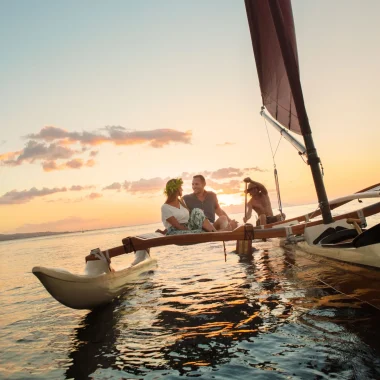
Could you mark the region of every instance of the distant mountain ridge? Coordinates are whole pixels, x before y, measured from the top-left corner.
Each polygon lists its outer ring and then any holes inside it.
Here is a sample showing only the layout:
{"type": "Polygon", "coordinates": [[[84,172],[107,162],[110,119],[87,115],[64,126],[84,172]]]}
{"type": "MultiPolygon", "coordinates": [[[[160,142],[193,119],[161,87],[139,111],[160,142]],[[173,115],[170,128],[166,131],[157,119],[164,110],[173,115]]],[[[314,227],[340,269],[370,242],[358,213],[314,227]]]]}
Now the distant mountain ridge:
{"type": "Polygon", "coordinates": [[[63,232],[56,232],[46,231],[44,232],[25,233],[5,234],[0,234],[0,241],[5,241],[12,240],[29,238],[40,237],[55,235],[67,234],[72,232],[67,231],[63,232]]]}

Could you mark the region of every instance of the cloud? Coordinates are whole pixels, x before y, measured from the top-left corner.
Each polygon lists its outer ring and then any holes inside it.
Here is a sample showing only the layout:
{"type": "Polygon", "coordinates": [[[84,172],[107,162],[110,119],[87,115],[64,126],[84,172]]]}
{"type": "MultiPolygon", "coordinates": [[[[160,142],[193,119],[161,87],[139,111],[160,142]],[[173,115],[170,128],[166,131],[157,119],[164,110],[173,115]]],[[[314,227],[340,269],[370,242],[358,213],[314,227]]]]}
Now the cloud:
{"type": "Polygon", "coordinates": [[[123,183],[115,182],[110,185],[107,186],[102,189],[103,190],[114,190],[121,191],[121,189],[127,190],[130,188],[131,182],[125,181],[123,183]]]}
{"type": "Polygon", "coordinates": [[[167,181],[170,179],[166,178],[155,177],[150,179],[141,179],[137,181],[131,181],[133,182],[125,181],[123,183],[115,182],[103,188],[102,190],[114,190],[119,191],[123,190],[134,195],[139,194],[153,194],[158,192],[162,193],[167,181]]]}
{"type": "Polygon", "coordinates": [[[249,168],[244,168],[243,171],[246,172],[268,172],[268,170],[266,169],[262,169],[256,166],[257,167],[249,168]]]}
{"type": "Polygon", "coordinates": [[[229,167],[230,168],[226,168],[218,169],[218,170],[211,173],[211,178],[216,179],[221,179],[233,177],[242,177],[244,174],[244,172],[240,169],[229,167]]]}
{"type": "Polygon", "coordinates": [[[94,193],[94,192],[90,194],[87,197],[88,199],[93,200],[97,199],[102,197],[103,195],[99,193],[94,193]]]}
{"type": "Polygon", "coordinates": [[[81,168],[84,164],[82,159],[74,159],[65,163],[65,166],[69,168],[76,169],[77,169],[81,168]]]}
{"type": "Polygon", "coordinates": [[[242,169],[230,167],[228,168],[222,168],[215,171],[188,172],[183,172],[180,177],[186,180],[192,180],[193,176],[198,175],[203,175],[206,179],[207,184],[211,179],[220,180],[237,177],[241,179],[241,181],[248,175],[252,172],[266,172],[267,170],[258,167],[252,168],[246,168],[242,169]]]}
{"type": "Polygon", "coordinates": [[[59,128],[52,126],[47,126],[42,128],[40,132],[36,134],[30,134],[26,136],[27,138],[34,139],[40,139],[46,141],[53,141],[59,139],[66,139],[68,136],[68,132],[60,128],[59,128]]]}
{"type": "Polygon", "coordinates": [[[56,170],[73,169],[78,169],[84,166],[91,167],[95,165],[95,161],[92,158],[98,154],[98,150],[92,150],[88,153],[90,158],[85,162],[76,156],[83,154],[89,150],[89,147],[97,146],[106,143],[110,143],[116,145],[127,145],[147,144],[155,148],[161,148],[169,144],[174,143],[191,144],[192,132],[190,131],[183,132],[172,129],[159,129],[143,131],[132,131],[120,126],[108,126],[103,128],[101,132],[70,132],[58,127],[50,126],[46,126],[37,133],[24,136],[30,140],[26,142],[24,149],[17,151],[4,153],[0,155],[0,164],[7,166],[18,166],[25,163],[34,163],[40,160],[44,171],[49,172],[56,170]],[[69,145],[77,145],[79,149],[70,149],[69,145]],[[56,160],[69,160],[64,163],[57,163],[56,160]]]}
{"type": "MultiPolygon", "coordinates": [[[[91,185],[83,186],[77,185],[73,185],[70,187],[54,188],[50,189],[45,187],[40,190],[34,187],[29,190],[25,190],[21,191],[13,190],[4,194],[4,195],[0,197],[0,205],[11,204],[19,204],[26,203],[32,200],[37,197],[42,197],[53,194],[63,192],[72,191],[76,192],[83,191],[95,188],[95,186],[91,185]]],[[[59,201],[70,202],[73,200],[63,199],[55,200],[47,200],[47,202],[57,202],[59,201]]],[[[93,196],[89,199],[95,199],[96,196],[93,196]]]]}
{"type": "Polygon", "coordinates": [[[43,168],[43,170],[47,172],[60,170],[71,169],[79,169],[83,167],[93,167],[95,163],[92,159],[85,161],[79,158],[74,159],[61,164],[58,164],[54,161],[47,161],[42,164],[43,168]]]}
{"type": "Polygon", "coordinates": [[[22,152],[22,150],[19,151],[11,152],[0,154],[0,164],[2,164],[8,166],[17,166],[21,164],[22,163],[17,162],[16,157],[20,155],[22,152]]]}
{"type": "Polygon", "coordinates": [[[66,198],[48,199],[43,200],[47,203],[68,203],[66,204],[77,203],[81,202],[85,199],[82,197],[78,197],[80,198],[66,198]]]}
{"type": "Polygon", "coordinates": [[[93,167],[95,165],[95,161],[92,159],[90,159],[86,161],[85,166],[88,167],[93,167]]]}
{"type": "Polygon", "coordinates": [[[13,190],[4,194],[4,195],[0,197],[0,205],[15,204],[20,204],[28,202],[37,197],[41,197],[49,195],[60,192],[65,192],[67,191],[66,187],[49,189],[50,188],[44,188],[40,190],[34,187],[29,190],[19,191],[13,190]]]}
{"type": "Polygon", "coordinates": [[[111,126],[106,128],[109,135],[110,140],[116,145],[131,145],[149,143],[149,145],[156,148],[160,148],[172,142],[177,142],[186,144],[190,144],[192,135],[192,131],[181,132],[176,130],[170,129],[159,129],[148,131],[129,131],[122,127],[118,126],[111,126]]]}
{"type": "MultiPolygon", "coordinates": [[[[225,194],[236,194],[242,192],[243,180],[251,171],[266,171],[257,167],[255,168],[249,168],[243,169],[228,167],[230,168],[222,168],[215,171],[189,172],[183,172],[181,175],[172,177],[180,177],[185,181],[191,181],[194,175],[202,174],[206,179],[206,184],[218,192],[222,192],[225,194]],[[229,181],[219,182],[228,179],[229,181]]],[[[158,193],[162,193],[166,183],[170,178],[155,177],[150,179],[141,179],[138,181],[126,182],[115,182],[105,187],[101,190],[113,190],[120,191],[123,189],[134,195],[140,193],[145,195],[158,193]]]]}
{"type": "Polygon", "coordinates": [[[81,191],[95,188],[96,187],[92,185],[84,186],[77,185],[73,185],[68,189],[71,191],[81,191]]]}
{"type": "Polygon", "coordinates": [[[73,155],[79,152],[63,146],[60,146],[54,143],[48,145],[31,140],[27,142],[25,147],[22,152],[16,160],[21,162],[25,160],[29,162],[33,162],[36,160],[46,160],[67,159],[71,158],[73,155]]]}
{"type": "Polygon", "coordinates": [[[129,188],[126,190],[131,193],[148,193],[157,192],[161,191],[162,192],[169,178],[165,178],[165,179],[158,177],[154,177],[156,178],[148,179],[141,179],[138,181],[131,182],[129,188]]]}
{"type": "Polygon", "coordinates": [[[143,144],[148,143],[151,147],[160,148],[173,142],[189,144],[191,142],[192,132],[190,131],[183,132],[171,129],[159,129],[144,131],[136,131],[128,130],[121,126],[108,126],[104,128],[105,134],[94,132],[69,132],[60,128],[52,126],[45,126],[38,134],[30,134],[25,137],[35,140],[42,140],[46,142],[59,141],[64,145],[77,144],[95,146],[105,143],[111,143],[115,145],[130,145],[143,144]]]}
{"type": "Polygon", "coordinates": [[[53,170],[54,166],[53,161],[60,159],[69,159],[81,152],[54,143],[50,144],[39,143],[35,141],[28,141],[25,145],[24,149],[20,151],[10,152],[0,155],[0,164],[7,166],[19,166],[25,162],[29,163],[33,163],[37,161],[43,161],[43,166],[45,171],[53,170]]]}
{"type": "Polygon", "coordinates": [[[103,188],[102,190],[115,190],[120,191],[122,186],[122,184],[117,182],[115,182],[103,188]]]}

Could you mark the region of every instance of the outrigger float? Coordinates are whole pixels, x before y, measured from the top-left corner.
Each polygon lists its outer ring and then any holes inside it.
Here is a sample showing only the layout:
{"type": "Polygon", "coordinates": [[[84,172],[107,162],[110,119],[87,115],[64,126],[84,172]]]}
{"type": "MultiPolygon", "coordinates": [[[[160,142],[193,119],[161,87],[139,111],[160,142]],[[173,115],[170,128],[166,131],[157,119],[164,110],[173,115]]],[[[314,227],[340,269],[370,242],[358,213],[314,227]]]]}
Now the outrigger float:
{"type": "Polygon", "coordinates": [[[33,272],[53,297],[64,305],[78,309],[92,309],[109,302],[123,292],[126,285],[143,272],[156,265],[156,261],[150,255],[150,248],[174,244],[180,245],[222,241],[230,241],[245,242],[246,252],[250,250],[253,239],[284,238],[287,242],[296,244],[300,249],[335,260],[339,260],[357,265],[364,265],[380,274],[380,223],[367,229],[366,217],[380,213],[380,201],[356,211],[333,217],[330,211],[352,200],[380,196],[380,183],[365,189],[355,194],[329,202],[325,189],[318,155],[313,140],[304,102],[299,73],[298,57],[293,18],[290,0],[245,0],[245,4],[262,96],[262,116],[266,119],[307,158],[307,163],[310,167],[317,194],[319,210],[303,216],[275,223],[257,227],[246,224],[230,232],[224,232],[166,236],[156,234],[128,237],[122,240],[122,245],[105,251],[95,249],[86,259],[86,269],[84,275],[77,275],[61,269],[53,269],[38,267],[33,268],[33,272]],[[136,258],[130,267],[115,272],[110,269],[110,258],[135,251],[136,258]],[[305,146],[296,140],[287,130],[303,136],[305,146]],[[322,220],[312,220],[318,216],[322,216],[322,220]]]}

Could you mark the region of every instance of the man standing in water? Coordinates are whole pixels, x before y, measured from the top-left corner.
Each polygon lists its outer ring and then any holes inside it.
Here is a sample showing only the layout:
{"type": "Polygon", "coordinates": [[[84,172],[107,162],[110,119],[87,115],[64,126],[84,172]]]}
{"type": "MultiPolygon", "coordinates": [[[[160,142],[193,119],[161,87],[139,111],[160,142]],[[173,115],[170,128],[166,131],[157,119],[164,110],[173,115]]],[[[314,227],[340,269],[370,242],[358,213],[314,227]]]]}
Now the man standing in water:
{"type": "Polygon", "coordinates": [[[269,198],[267,189],[260,183],[253,181],[249,177],[244,179],[244,182],[249,183],[246,193],[250,194],[251,198],[247,204],[247,212],[246,217],[243,218],[244,224],[251,218],[253,209],[258,215],[257,225],[261,225],[278,222],[285,219],[285,214],[279,214],[275,216],[273,214],[271,203],[269,198]]]}
{"type": "Polygon", "coordinates": [[[237,221],[230,219],[225,211],[223,211],[218,202],[217,195],[213,192],[205,190],[206,182],[205,177],[201,175],[197,175],[193,177],[192,184],[193,193],[185,195],[183,198],[186,204],[190,211],[195,208],[203,209],[205,215],[209,221],[213,224],[216,230],[234,230],[237,226],[237,221]],[[215,219],[215,214],[219,217],[216,221],[215,219]]]}

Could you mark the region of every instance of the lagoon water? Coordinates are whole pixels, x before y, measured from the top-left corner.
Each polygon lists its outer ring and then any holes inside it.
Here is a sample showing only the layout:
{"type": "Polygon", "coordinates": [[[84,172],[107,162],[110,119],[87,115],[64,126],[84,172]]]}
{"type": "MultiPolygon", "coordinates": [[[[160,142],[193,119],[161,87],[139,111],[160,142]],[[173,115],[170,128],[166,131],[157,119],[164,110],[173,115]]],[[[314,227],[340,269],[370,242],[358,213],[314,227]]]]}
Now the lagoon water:
{"type": "MultiPolygon", "coordinates": [[[[190,377],[215,379],[380,379],[380,284],[376,279],[366,280],[365,273],[351,266],[317,258],[280,245],[276,239],[255,244],[256,249],[252,256],[240,256],[235,253],[235,243],[226,243],[227,253],[225,257],[222,243],[210,243],[183,247],[171,246],[155,248],[151,254],[159,260],[157,268],[143,275],[140,280],[127,288],[125,294],[104,308],[95,311],[75,310],[64,307],[51,297],[31,272],[33,266],[57,267],[80,273],[84,267],[84,258],[93,247],[108,248],[120,245],[123,237],[154,231],[161,224],[155,224],[4,242],[0,243],[0,379],[176,379],[190,377]]],[[[308,205],[284,209],[289,217],[313,210],[308,205]]],[[[133,261],[133,254],[113,259],[113,267],[120,268],[133,261]]],[[[364,201],[339,210],[343,212],[371,203],[364,201]]],[[[371,226],[380,221],[379,216],[367,219],[371,226]]]]}

